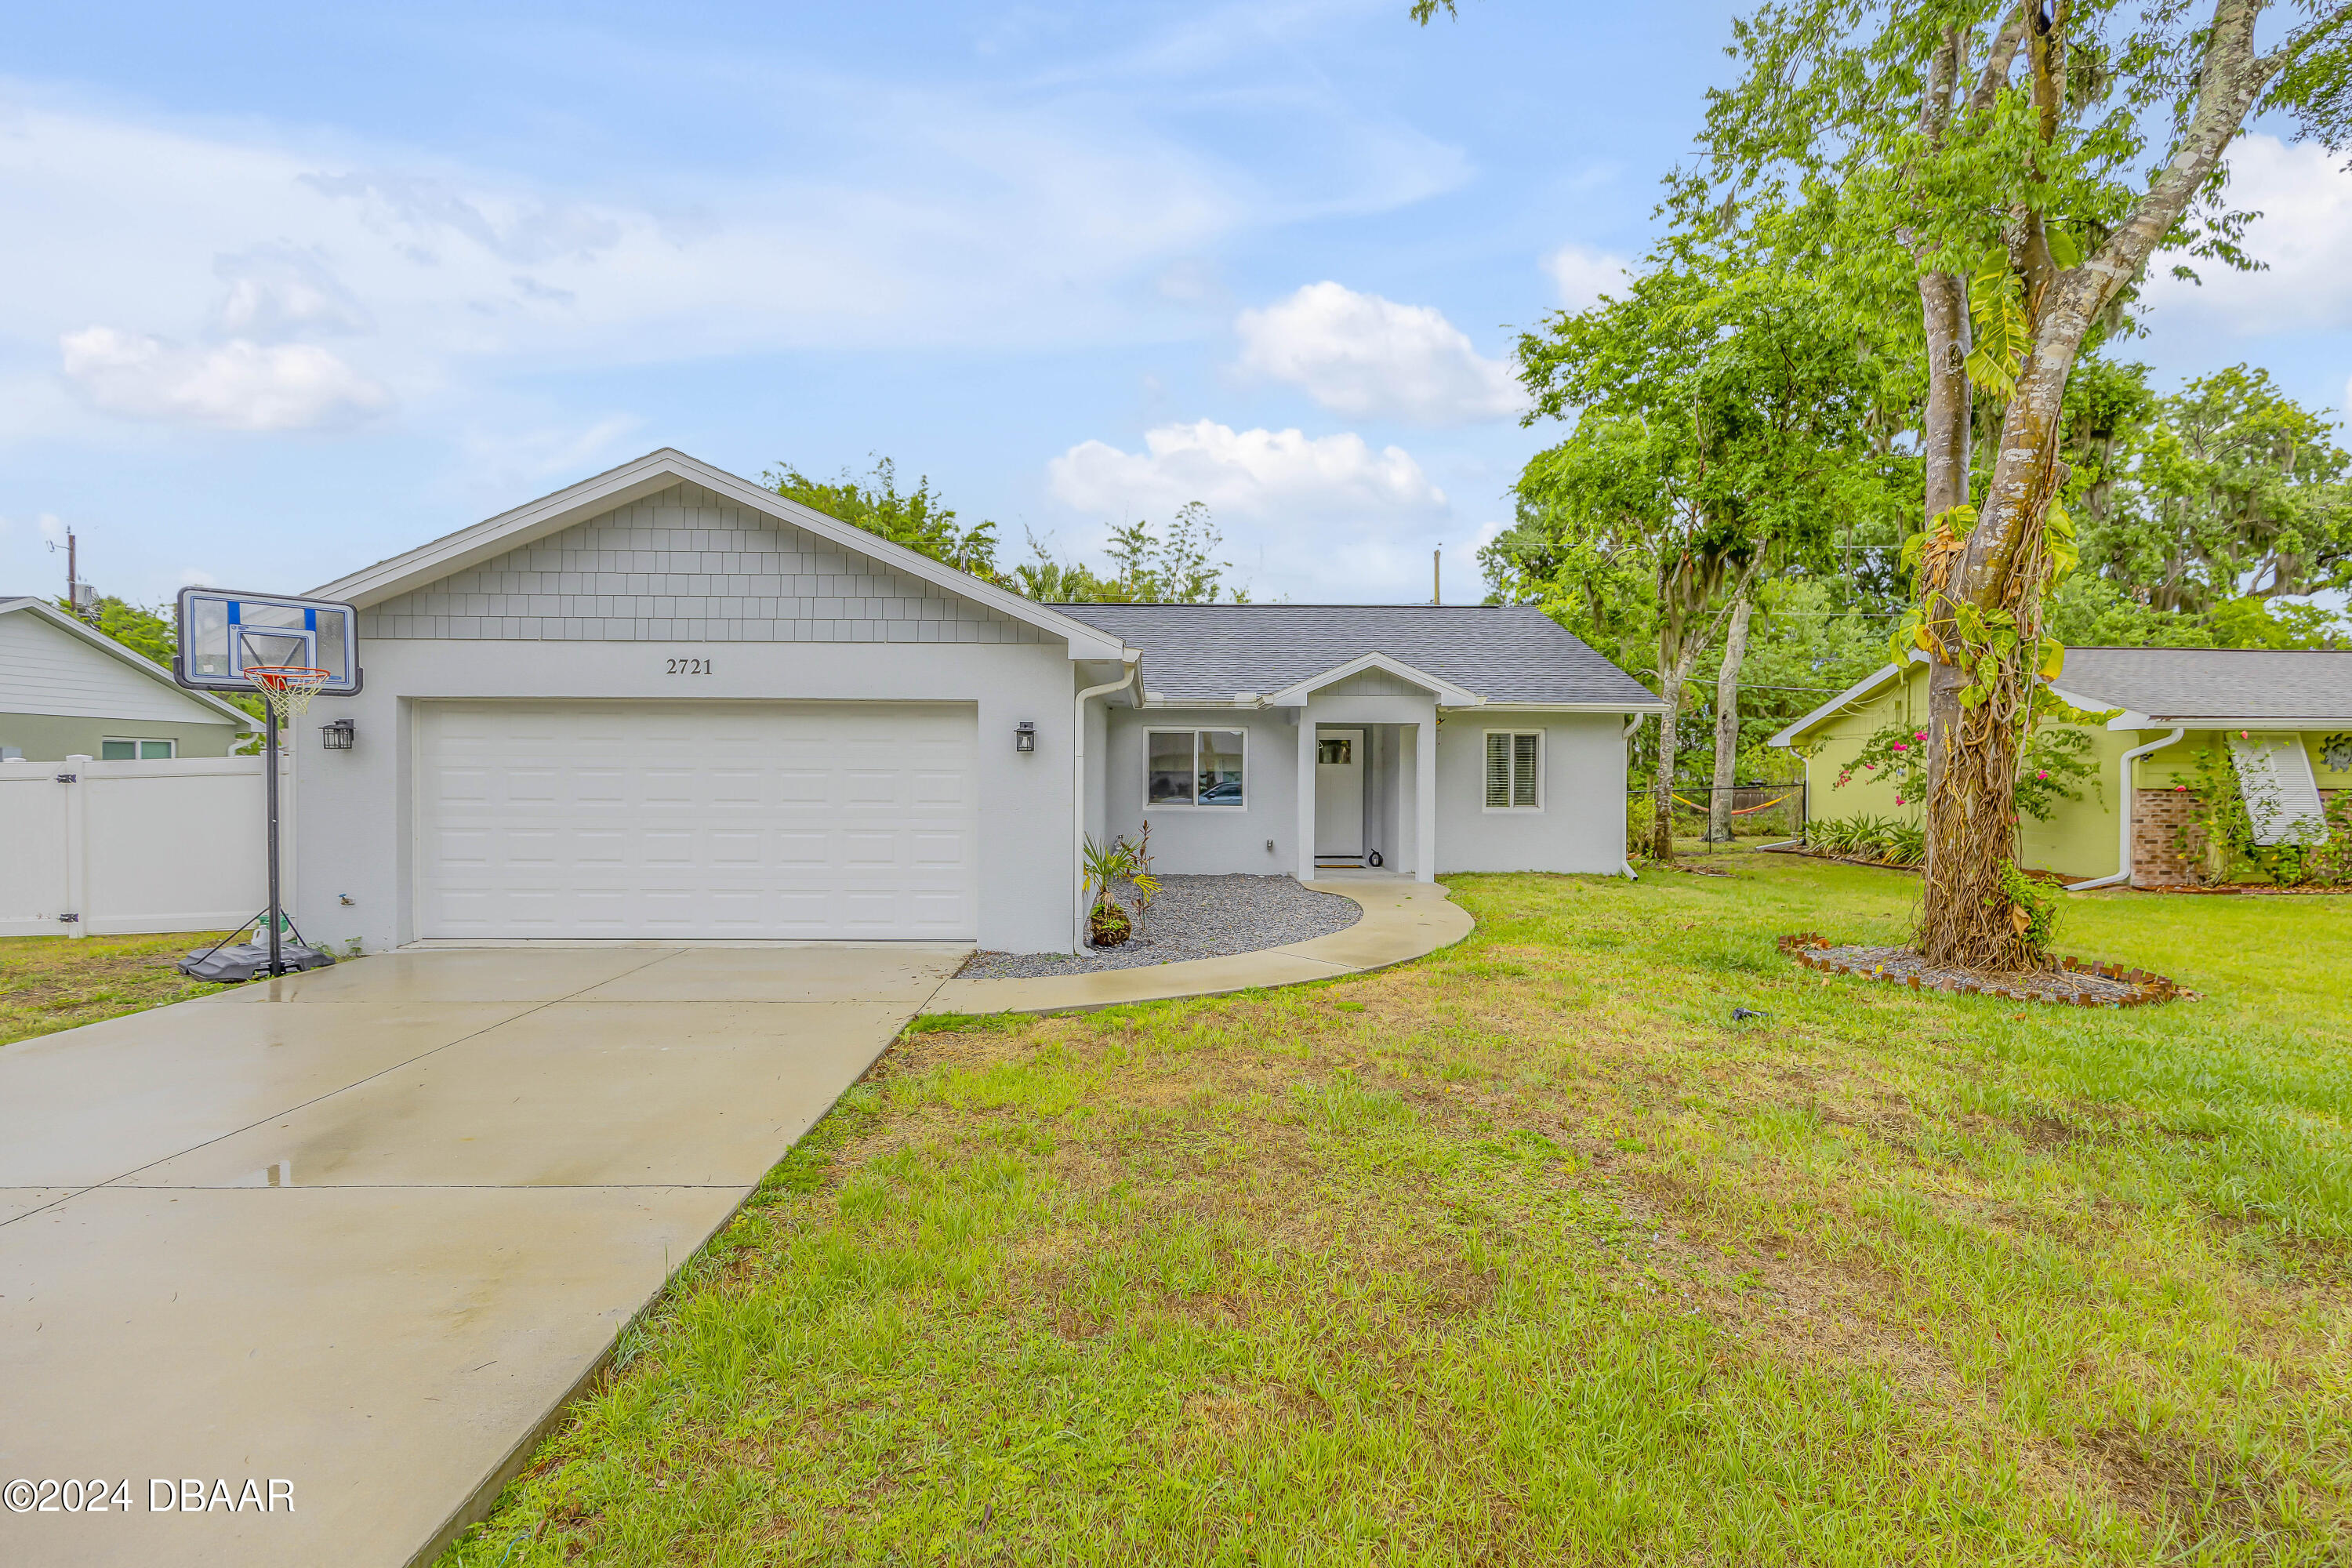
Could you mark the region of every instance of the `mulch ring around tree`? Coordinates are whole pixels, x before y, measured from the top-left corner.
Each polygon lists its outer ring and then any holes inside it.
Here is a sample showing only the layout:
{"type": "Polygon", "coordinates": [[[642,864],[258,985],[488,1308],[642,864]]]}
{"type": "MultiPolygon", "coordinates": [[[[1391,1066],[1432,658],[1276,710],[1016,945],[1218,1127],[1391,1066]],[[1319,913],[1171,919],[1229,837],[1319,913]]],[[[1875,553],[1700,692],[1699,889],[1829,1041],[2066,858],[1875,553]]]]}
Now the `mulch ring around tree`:
{"type": "Polygon", "coordinates": [[[1822,972],[1884,981],[1917,990],[1982,995],[2063,1005],[2124,1007],[2197,998],[2197,994],[2161,974],[2116,963],[2063,958],[2056,968],[2027,973],[1989,975],[1952,967],[1929,964],[1915,949],[1888,946],[1835,945],[1818,933],[1805,932],[1778,938],[1778,948],[1800,964],[1822,972]]]}

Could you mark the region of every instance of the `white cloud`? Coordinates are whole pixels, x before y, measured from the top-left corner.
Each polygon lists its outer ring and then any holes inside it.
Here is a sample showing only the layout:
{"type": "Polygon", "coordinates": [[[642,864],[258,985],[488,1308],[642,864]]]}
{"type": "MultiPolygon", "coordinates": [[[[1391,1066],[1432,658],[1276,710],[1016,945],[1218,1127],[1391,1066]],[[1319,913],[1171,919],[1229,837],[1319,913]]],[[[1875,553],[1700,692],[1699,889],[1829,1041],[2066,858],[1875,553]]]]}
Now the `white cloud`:
{"type": "Polygon", "coordinates": [[[1552,279],[1563,308],[1578,312],[1598,304],[1602,293],[1621,291],[1631,277],[1630,262],[1623,257],[1570,241],[1548,255],[1542,260],[1543,268],[1552,279]]]}
{"type": "Polygon", "coordinates": [[[1297,429],[1240,431],[1204,418],[1192,424],[1167,424],[1146,432],[1144,451],[1130,453],[1094,439],[1073,447],[1048,466],[1048,486],[1056,499],[1079,510],[1100,516],[1164,517],[1187,501],[1203,500],[1216,516],[1284,521],[1349,518],[1376,525],[1443,514],[1447,500],[1407,452],[1391,445],[1376,452],[1354,433],[1309,438],[1297,429]]]}
{"type": "Polygon", "coordinates": [[[393,401],[388,392],[324,349],[307,343],[262,344],[242,338],[209,346],[186,347],[100,325],[60,335],[62,372],[78,391],[100,409],[136,418],[244,431],[281,431],[348,426],[384,411],[393,401]]]}
{"type": "Polygon", "coordinates": [[[2287,143],[2265,133],[2239,138],[2231,150],[2228,199],[2235,206],[2262,214],[2247,228],[2245,248],[2268,266],[2262,271],[2242,274],[2212,261],[2193,262],[2202,284],[2173,279],[2168,272],[2177,257],[2160,254],[2151,264],[2144,295],[2157,312],[2204,317],[2242,333],[2324,330],[2352,326],[2352,180],[2336,157],[2315,143],[2287,143]]]}
{"type": "Polygon", "coordinates": [[[634,415],[615,414],[580,426],[551,426],[520,428],[478,428],[467,432],[459,441],[463,458],[461,491],[468,501],[493,507],[511,504],[515,496],[547,488],[549,481],[571,482],[608,466],[617,442],[641,428],[644,422],[634,415]]]}
{"type": "Polygon", "coordinates": [[[1501,417],[1520,411],[1528,400],[1507,363],[1480,356],[1468,338],[1434,308],[1405,305],[1326,281],[1307,286],[1267,308],[1242,311],[1236,321],[1243,370],[1301,386],[1322,405],[1351,416],[1390,416],[1433,426],[1448,426],[1501,417]]]}
{"type": "Polygon", "coordinates": [[[178,575],[178,584],[182,587],[211,587],[218,585],[218,579],[210,572],[195,566],[183,566],[178,575]]]}
{"type": "Polygon", "coordinates": [[[218,332],[226,337],[274,341],[295,337],[363,334],[373,330],[371,314],[334,273],[318,250],[273,242],[215,258],[214,271],[228,286],[214,317],[218,332]]]}
{"type": "MultiPolygon", "coordinates": [[[[1239,430],[1206,419],[1150,428],[1139,453],[1091,440],[1071,447],[1047,466],[1052,496],[1094,521],[1073,531],[1080,552],[1106,542],[1108,522],[1142,518],[1162,522],[1187,501],[1205,501],[1224,540],[1221,553],[1237,568],[1232,577],[1259,598],[1281,597],[1301,602],[1426,601],[1431,548],[1442,545],[1452,531],[1448,500],[1414,458],[1394,445],[1376,450],[1352,432],[1310,438],[1298,430],[1239,430]]],[[[1449,562],[1448,582],[1465,582],[1449,562]]]]}

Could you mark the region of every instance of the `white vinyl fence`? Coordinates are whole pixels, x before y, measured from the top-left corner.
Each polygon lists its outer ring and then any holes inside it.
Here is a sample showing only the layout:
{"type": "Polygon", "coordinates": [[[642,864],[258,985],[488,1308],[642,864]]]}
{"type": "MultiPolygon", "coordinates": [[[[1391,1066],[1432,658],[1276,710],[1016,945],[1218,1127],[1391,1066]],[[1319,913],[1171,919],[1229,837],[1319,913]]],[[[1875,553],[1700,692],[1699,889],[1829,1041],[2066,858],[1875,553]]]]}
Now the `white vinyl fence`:
{"type": "MultiPolygon", "coordinates": [[[[79,755],[62,763],[0,762],[0,935],[95,935],[228,929],[254,918],[267,902],[264,784],[260,757],[100,762],[79,755]]],[[[281,761],[281,880],[289,893],[293,886],[294,798],[290,758],[281,761]]]]}

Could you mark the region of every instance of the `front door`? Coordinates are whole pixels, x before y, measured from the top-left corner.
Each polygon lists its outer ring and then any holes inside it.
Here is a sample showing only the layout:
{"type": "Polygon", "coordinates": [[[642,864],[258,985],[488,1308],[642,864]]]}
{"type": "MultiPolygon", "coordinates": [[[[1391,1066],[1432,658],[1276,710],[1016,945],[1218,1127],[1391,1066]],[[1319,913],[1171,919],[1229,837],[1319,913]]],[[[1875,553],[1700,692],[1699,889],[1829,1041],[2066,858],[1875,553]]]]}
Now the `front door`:
{"type": "Polygon", "coordinates": [[[1315,850],[1318,859],[1360,863],[1364,849],[1363,827],[1364,731],[1323,728],[1318,731],[1317,748],[1315,850]]]}

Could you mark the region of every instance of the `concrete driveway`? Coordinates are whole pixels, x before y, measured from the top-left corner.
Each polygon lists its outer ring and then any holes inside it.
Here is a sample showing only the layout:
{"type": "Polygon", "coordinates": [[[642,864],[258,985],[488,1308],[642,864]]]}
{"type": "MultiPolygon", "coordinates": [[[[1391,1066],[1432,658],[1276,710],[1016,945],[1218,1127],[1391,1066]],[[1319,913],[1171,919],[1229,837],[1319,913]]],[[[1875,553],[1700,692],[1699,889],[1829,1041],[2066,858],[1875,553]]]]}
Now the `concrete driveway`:
{"type": "Polygon", "coordinates": [[[539,948],[403,952],[357,961],[0,1048],[0,1563],[402,1564],[439,1542],[461,1512],[498,1484],[626,1323],[876,1057],[959,963],[963,949],[894,946],[539,948]]]}

